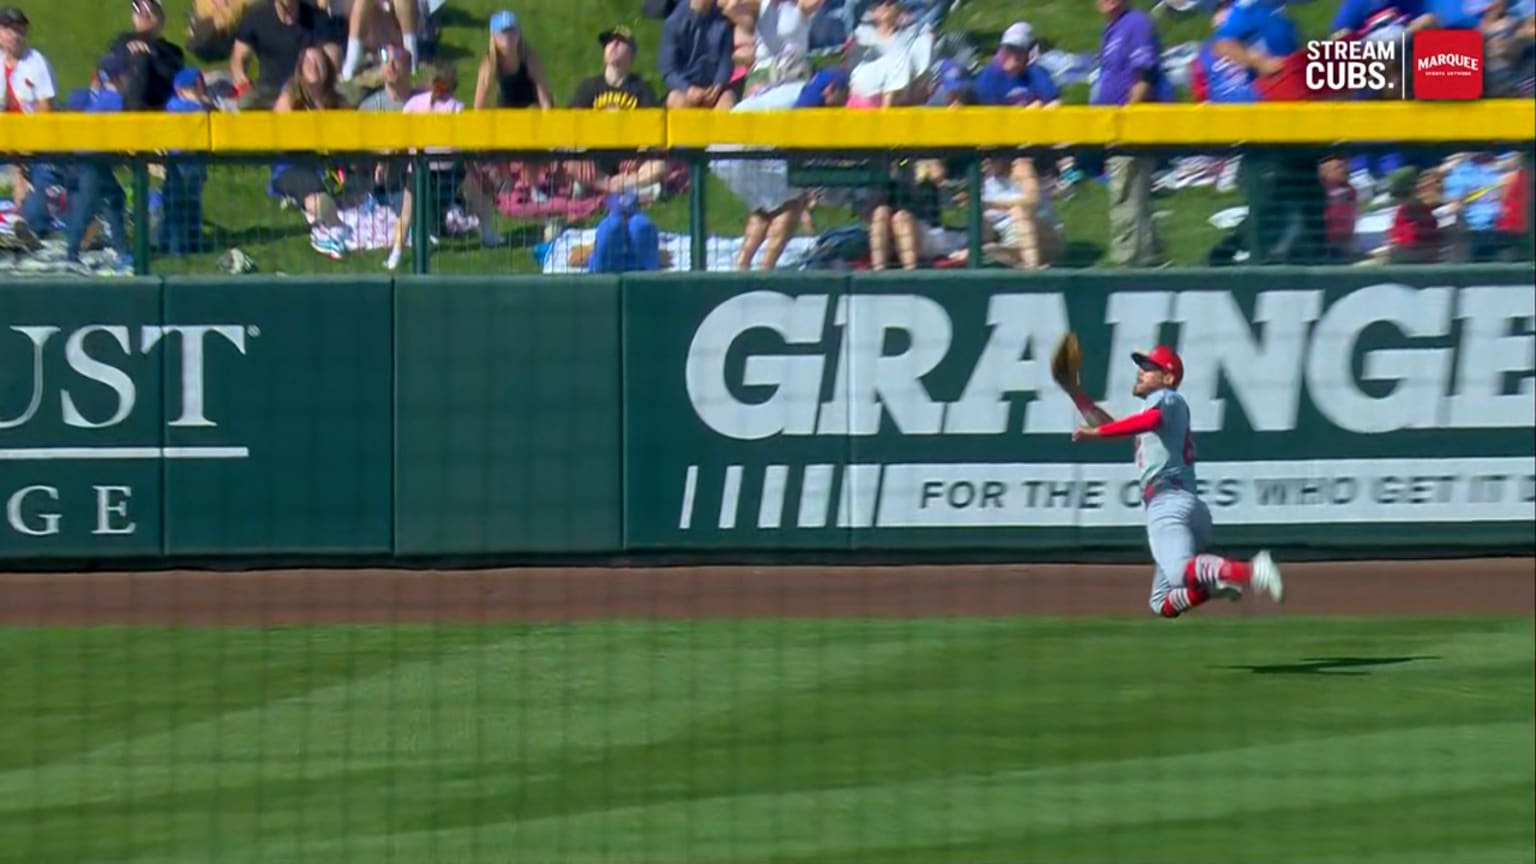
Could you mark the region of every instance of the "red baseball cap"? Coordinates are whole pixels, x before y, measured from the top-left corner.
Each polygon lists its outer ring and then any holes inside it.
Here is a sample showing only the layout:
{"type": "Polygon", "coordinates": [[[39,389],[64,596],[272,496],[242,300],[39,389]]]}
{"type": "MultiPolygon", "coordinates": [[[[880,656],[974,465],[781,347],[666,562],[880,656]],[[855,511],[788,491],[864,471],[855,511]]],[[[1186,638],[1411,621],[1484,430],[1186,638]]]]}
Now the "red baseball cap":
{"type": "Polygon", "coordinates": [[[1141,369],[1161,371],[1171,373],[1174,378],[1173,386],[1177,387],[1182,380],[1183,374],[1183,368],[1182,361],[1175,351],[1166,345],[1159,345],[1147,352],[1133,352],[1131,358],[1141,369]]]}

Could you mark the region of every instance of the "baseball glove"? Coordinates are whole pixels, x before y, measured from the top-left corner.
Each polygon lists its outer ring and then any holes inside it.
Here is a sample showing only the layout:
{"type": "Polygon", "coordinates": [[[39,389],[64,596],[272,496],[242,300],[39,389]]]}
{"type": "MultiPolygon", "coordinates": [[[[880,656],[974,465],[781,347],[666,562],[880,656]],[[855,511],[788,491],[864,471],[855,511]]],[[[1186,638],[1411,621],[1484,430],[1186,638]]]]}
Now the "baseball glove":
{"type": "Polygon", "coordinates": [[[1080,382],[1081,350],[1078,338],[1074,332],[1069,331],[1058,341],[1051,358],[1051,374],[1055,381],[1065,390],[1070,392],[1078,388],[1080,382]]]}

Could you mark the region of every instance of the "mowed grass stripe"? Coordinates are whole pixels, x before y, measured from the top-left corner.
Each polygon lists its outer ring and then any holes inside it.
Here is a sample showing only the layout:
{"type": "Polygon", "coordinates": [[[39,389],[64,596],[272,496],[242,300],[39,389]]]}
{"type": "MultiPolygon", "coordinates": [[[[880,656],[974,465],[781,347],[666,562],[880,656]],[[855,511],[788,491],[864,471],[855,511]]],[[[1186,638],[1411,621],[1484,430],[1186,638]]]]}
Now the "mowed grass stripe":
{"type": "MultiPolygon", "coordinates": [[[[817,621],[623,622],[542,627],[331,628],[267,631],[13,631],[0,638],[6,659],[31,670],[29,686],[5,692],[0,762],[19,767],[0,775],[0,860],[486,860],[531,859],[650,860],[793,857],[883,861],[878,849],[929,850],[941,860],[969,860],[1042,842],[1065,860],[1086,860],[1183,816],[1140,822],[1131,798],[1172,796],[1190,806],[1249,814],[1233,797],[1241,784],[1280,790],[1263,825],[1340,821],[1359,830],[1362,854],[1398,847],[1384,794],[1485,800],[1482,830],[1509,847],[1528,835],[1530,786],[1533,629],[1530,619],[1347,620],[1290,618],[1246,621],[817,621]],[[23,722],[49,705],[73,706],[95,748],[69,756],[33,753],[39,729],[23,722]],[[236,709],[191,721],[175,696],[219,690],[236,709]],[[1282,671],[1316,657],[1393,661],[1318,674],[1282,671]],[[80,680],[140,682],[90,699],[80,680]],[[266,703],[245,690],[277,693],[276,673],[306,680],[266,703]],[[1437,748],[1415,763],[1413,746],[1437,748]],[[188,662],[210,653],[222,663],[188,662]]],[[[1306,848],[1333,852],[1338,836],[1306,848]]]]}
{"type": "MultiPolygon", "coordinates": [[[[538,632],[501,632],[488,639],[470,628],[445,628],[436,641],[430,631],[403,634],[408,643],[437,642],[436,655],[384,666],[355,679],[345,679],[258,704],[240,697],[237,709],[166,729],[152,715],[175,707],[162,692],[143,702],[122,703],[144,734],[123,740],[119,728],[97,728],[100,747],[43,765],[34,764],[0,774],[0,811],[48,801],[38,790],[78,803],[76,788],[88,788],[91,800],[110,799],[130,787],[138,794],[153,794],[158,783],[185,789],[227,781],[237,771],[301,768],[312,777],[384,758],[397,765],[435,765],[472,746],[481,752],[530,758],[558,750],[643,745],[675,735],[681,728],[767,697],[862,676],[872,668],[941,644],[888,635],[856,636],[858,650],[829,651],[751,646],[721,650],[719,633],[704,646],[687,626],[583,625],[538,632]]],[[[282,673],[303,667],[303,658],[334,657],[351,642],[349,628],[321,628],[302,651],[273,642],[240,643],[263,652],[254,664],[241,657],[235,667],[242,671],[265,660],[282,673]]],[[[140,662],[170,662],[179,649],[197,650],[171,635],[138,655],[140,662]]],[[[371,660],[390,650],[387,640],[354,647],[371,660]]],[[[259,675],[223,684],[226,692],[262,685],[259,675]]],[[[54,670],[54,681],[66,685],[70,670],[54,670]]],[[[109,702],[90,699],[85,714],[109,702]]],[[[218,639],[218,631],[201,631],[200,637],[218,639]]],[[[300,636],[294,629],[273,638],[300,636]]],[[[419,656],[420,644],[404,656],[419,656]]]]}
{"type": "MultiPolygon", "coordinates": [[[[777,855],[848,855],[890,836],[900,836],[907,845],[983,839],[999,831],[1022,840],[1035,832],[1097,835],[1102,829],[1226,819],[1259,819],[1289,809],[1307,814],[1284,819],[1301,831],[1319,814],[1362,804],[1418,796],[1459,796],[1487,789],[1514,789],[1533,782],[1530,766],[1507,756],[1531,745],[1531,726],[1525,722],[1416,729],[1219,750],[1219,741],[1190,740],[1194,752],[1182,756],[945,778],[913,784],[804,790],[778,795],[748,795],[660,802],[644,807],[562,814],[533,820],[506,819],[447,831],[400,833],[311,845],[317,860],[344,850],[372,859],[391,849],[408,860],[434,850],[452,856],[475,833],[480,843],[515,852],[517,859],[633,860],[623,850],[651,848],[657,860],[767,858],[777,855]],[[973,800],[982,806],[960,810],[934,807],[938,801],[973,800]],[[908,803],[907,807],[880,806],[882,799],[908,803]]],[[[260,843],[237,856],[258,861],[285,851],[260,843]]]]}

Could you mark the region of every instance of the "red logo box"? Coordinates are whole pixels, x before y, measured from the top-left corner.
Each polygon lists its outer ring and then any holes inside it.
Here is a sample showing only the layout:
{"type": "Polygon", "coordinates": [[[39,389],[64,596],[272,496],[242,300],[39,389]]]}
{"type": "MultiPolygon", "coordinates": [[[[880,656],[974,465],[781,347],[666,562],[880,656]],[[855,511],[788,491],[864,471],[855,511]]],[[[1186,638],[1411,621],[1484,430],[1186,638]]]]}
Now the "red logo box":
{"type": "Polygon", "coordinates": [[[1412,37],[1412,68],[1413,97],[1425,100],[1471,100],[1481,98],[1483,90],[1484,44],[1481,32],[1470,29],[1438,29],[1421,31],[1412,37]]]}

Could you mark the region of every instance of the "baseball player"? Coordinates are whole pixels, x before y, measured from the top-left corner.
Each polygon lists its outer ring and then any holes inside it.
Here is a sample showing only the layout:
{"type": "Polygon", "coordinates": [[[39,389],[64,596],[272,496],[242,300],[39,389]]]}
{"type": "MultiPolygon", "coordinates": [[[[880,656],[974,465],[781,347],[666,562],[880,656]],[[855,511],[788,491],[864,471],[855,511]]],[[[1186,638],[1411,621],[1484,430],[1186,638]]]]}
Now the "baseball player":
{"type": "Polygon", "coordinates": [[[1134,436],[1135,460],[1143,493],[1149,543],[1157,567],[1149,603],[1154,612],[1171,619],[1216,597],[1236,601],[1247,587],[1266,593],[1277,603],[1284,599],[1280,571],[1267,551],[1260,551],[1249,563],[1204,553],[1212,528],[1211,513],[1196,493],[1195,452],[1188,405],[1177,390],[1183,375],[1182,359],[1168,346],[1158,346],[1145,353],[1135,352],[1130,356],[1139,369],[1133,393],[1143,401],[1144,409],[1139,413],[1117,420],[1097,406],[1076,382],[1070,382],[1068,392],[1087,423],[1073,431],[1073,441],[1134,436]]]}

